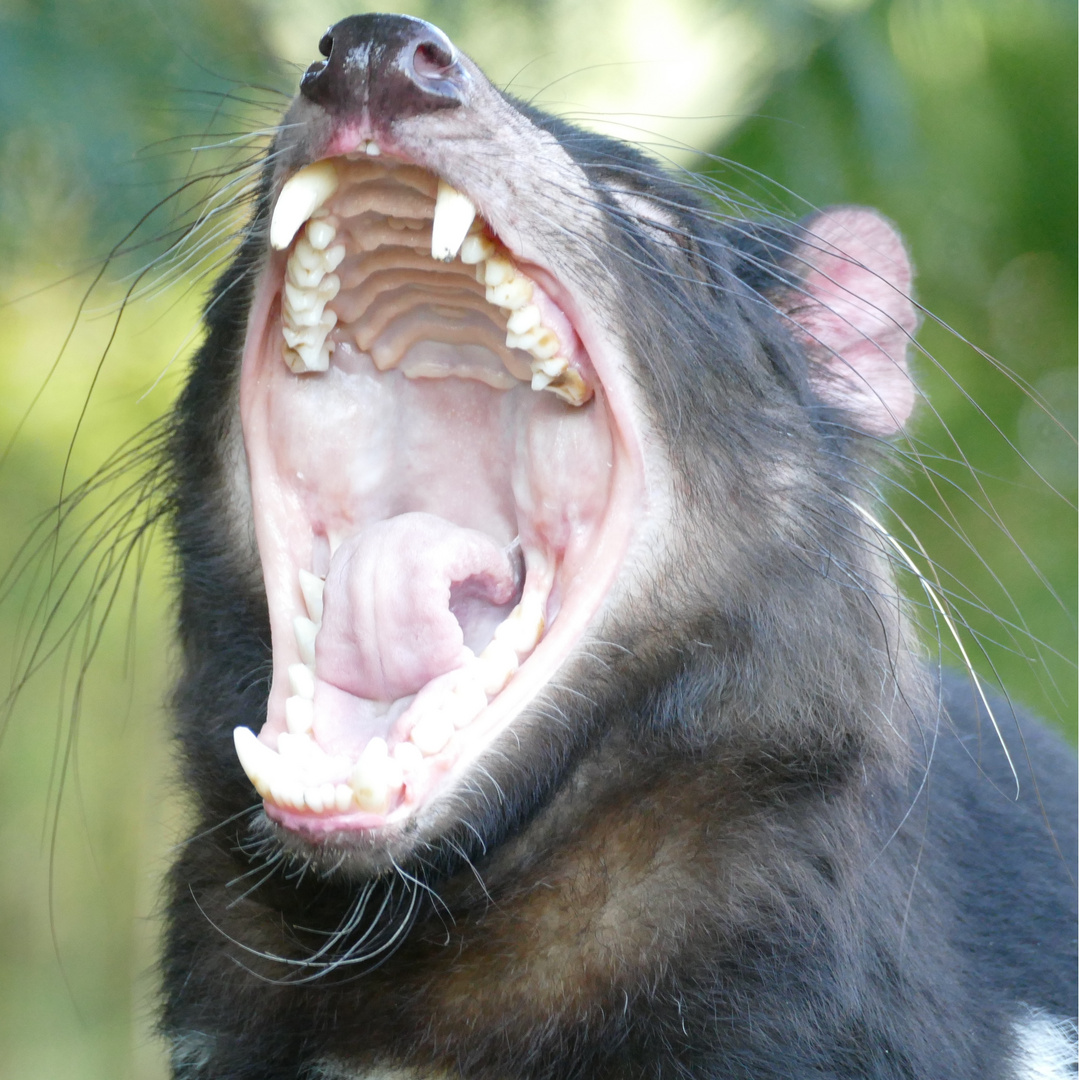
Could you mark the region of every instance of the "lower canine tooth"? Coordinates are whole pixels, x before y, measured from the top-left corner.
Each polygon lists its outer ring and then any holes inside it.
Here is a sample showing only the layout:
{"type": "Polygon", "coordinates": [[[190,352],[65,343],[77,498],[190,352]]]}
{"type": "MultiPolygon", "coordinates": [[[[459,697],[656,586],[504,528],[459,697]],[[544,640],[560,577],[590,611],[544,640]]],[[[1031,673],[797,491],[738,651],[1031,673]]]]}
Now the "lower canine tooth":
{"type": "Polygon", "coordinates": [[[275,782],[283,779],[282,762],[278,754],[259,740],[253,731],[245,727],[236,727],[233,733],[235,749],[241,765],[252,784],[264,798],[269,795],[275,782]]]}
{"type": "Polygon", "coordinates": [[[432,228],[431,254],[434,259],[449,262],[456,256],[476,216],[476,208],[472,201],[441,179],[438,184],[432,228]]]}
{"type": "Polygon", "coordinates": [[[298,615],[293,621],[294,631],[301,660],[313,668],[315,664],[315,642],[318,626],[310,619],[298,615]]]}

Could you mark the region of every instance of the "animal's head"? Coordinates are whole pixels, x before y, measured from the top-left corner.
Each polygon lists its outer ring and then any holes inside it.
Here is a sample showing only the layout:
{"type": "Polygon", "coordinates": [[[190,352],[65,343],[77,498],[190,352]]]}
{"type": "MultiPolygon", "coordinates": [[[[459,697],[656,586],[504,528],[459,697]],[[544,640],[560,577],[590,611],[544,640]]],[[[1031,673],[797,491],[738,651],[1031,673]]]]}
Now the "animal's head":
{"type": "MultiPolygon", "coordinates": [[[[329,29],[268,155],[259,207],[241,252],[208,308],[209,335],[182,407],[181,440],[219,452],[182,480],[180,544],[187,563],[189,645],[196,674],[181,692],[192,714],[205,718],[208,696],[219,728],[236,724],[235,751],[283,837],[327,863],[382,869],[410,859],[482,851],[520,826],[558,791],[575,788],[581,813],[604,784],[581,765],[613,739],[693,755],[736,736],[742,745],[852,738],[849,700],[876,700],[900,626],[894,594],[855,506],[868,500],[856,464],[905,421],[915,400],[904,357],[915,323],[908,258],[891,225],[857,207],[825,211],[797,226],[742,221],[629,146],[582,131],[506,97],[434,26],[405,16],[363,15],[329,29]],[[272,659],[269,693],[236,680],[272,659]],[[215,505],[216,537],[192,529],[209,501],[215,505]],[[257,632],[235,627],[255,613],[257,632]]],[[[189,738],[221,758],[222,736],[189,738]]]]}

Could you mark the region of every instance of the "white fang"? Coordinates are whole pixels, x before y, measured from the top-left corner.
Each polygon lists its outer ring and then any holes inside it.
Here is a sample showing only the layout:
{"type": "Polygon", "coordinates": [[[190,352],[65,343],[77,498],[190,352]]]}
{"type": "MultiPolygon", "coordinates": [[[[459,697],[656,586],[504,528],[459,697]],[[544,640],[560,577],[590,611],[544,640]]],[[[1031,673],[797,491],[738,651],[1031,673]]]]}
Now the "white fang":
{"type": "Polygon", "coordinates": [[[332,162],[323,160],[302,169],[291,177],[283,186],[274,208],[270,229],[270,245],[277,250],[286,250],[299,229],[318,208],[336,191],[338,184],[337,172],[332,162]]]}
{"type": "Polygon", "coordinates": [[[433,259],[449,263],[457,254],[477,214],[476,208],[472,201],[441,179],[438,185],[432,229],[432,241],[431,252],[433,259]]]}

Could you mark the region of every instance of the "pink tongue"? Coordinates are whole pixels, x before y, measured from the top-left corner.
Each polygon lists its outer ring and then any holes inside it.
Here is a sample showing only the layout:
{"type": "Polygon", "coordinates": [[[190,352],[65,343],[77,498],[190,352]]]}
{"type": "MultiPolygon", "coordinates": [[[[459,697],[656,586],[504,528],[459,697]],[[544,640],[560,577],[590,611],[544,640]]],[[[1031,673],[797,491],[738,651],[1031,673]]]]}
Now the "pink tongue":
{"type": "Polygon", "coordinates": [[[459,527],[430,513],[408,513],[373,524],[342,542],[332,557],[325,585],[323,618],[316,644],[316,668],[318,677],[355,696],[385,703],[417,692],[433,678],[461,666],[472,653],[465,647],[463,630],[451,609],[452,593],[461,594],[463,588],[472,601],[498,608],[514,601],[519,588],[513,564],[506,551],[484,533],[459,527]]]}

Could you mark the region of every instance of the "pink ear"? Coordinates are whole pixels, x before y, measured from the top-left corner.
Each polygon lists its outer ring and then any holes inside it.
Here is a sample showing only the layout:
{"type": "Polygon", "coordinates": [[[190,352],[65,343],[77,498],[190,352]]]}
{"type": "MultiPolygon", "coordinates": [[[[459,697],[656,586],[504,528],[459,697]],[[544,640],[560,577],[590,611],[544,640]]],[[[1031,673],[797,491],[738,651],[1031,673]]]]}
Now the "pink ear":
{"type": "Polygon", "coordinates": [[[795,322],[811,359],[810,382],[824,402],[850,411],[856,424],[867,433],[886,436],[895,433],[911,414],[916,392],[908,371],[905,353],[919,321],[910,295],[912,268],[902,241],[893,227],[873,210],[856,207],[838,207],[823,212],[803,225],[806,239],[795,249],[793,268],[802,288],[787,287],[777,299],[778,307],[795,322]]]}

